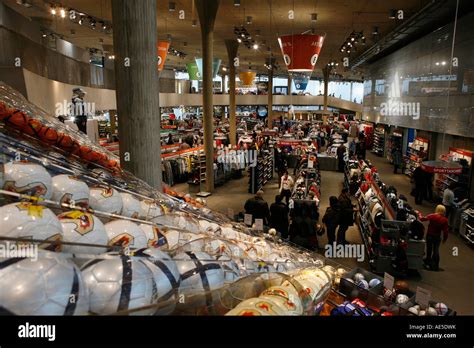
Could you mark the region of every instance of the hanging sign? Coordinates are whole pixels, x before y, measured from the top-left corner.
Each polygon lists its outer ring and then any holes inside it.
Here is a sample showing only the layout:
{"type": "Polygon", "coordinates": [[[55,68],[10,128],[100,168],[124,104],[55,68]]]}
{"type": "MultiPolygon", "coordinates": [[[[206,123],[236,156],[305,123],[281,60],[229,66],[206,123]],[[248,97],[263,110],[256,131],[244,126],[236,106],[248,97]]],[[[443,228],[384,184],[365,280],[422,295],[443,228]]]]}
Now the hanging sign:
{"type": "Polygon", "coordinates": [[[307,84],[308,86],[309,78],[307,77],[293,77],[293,80],[295,87],[296,90],[300,90],[302,91],[306,90],[307,84]]]}
{"type": "Polygon", "coordinates": [[[423,170],[429,173],[450,174],[461,174],[463,170],[463,168],[461,164],[455,162],[435,161],[426,161],[422,162],[421,166],[423,170]]]}
{"type": "Polygon", "coordinates": [[[319,35],[298,34],[296,35],[292,35],[282,36],[278,38],[279,43],[283,56],[285,64],[289,72],[312,72],[317,62],[324,41],[324,37],[319,35]]]}
{"type": "MultiPolygon", "coordinates": [[[[217,74],[219,70],[221,63],[221,59],[217,58],[214,58],[213,60],[212,71],[213,79],[217,77],[217,74]]],[[[198,70],[202,80],[203,72],[203,62],[202,58],[197,58],[195,59],[198,69],[198,70]]]]}
{"type": "Polygon", "coordinates": [[[170,41],[158,41],[157,45],[158,65],[158,71],[162,71],[163,70],[168,51],[170,45],[170,41]]]}
{"type": "Polygon", "coordinates": [[[256,72],[252,71],[248,71],[244,72],[240,72],[239,74],[239,78],[241,82],[242,86],[253,86],[254,83],[253,82],[256,76],[256,72]]]}
{"type": "Polygon", "coordinates": [[[187,66],[187,70],[189,77],[190,80],[194,80],[196,81],[201,80],[201,76],[197,65],[196,62],[189,62],[191,63],[187,63],[186,68],[187,66]]]}

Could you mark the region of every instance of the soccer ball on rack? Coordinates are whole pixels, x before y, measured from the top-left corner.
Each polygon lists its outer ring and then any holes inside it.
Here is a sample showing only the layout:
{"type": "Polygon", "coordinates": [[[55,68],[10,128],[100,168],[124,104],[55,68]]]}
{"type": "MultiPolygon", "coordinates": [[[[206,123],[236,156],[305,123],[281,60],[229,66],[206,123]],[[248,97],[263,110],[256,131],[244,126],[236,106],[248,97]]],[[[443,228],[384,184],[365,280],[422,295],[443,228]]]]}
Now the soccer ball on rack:
{"type": "Polygon", "coordinates": [[[51,175],[48,172],[43,166],[25,161],[19,161],[15,162],[9,162],[4,165],[4,175],[2,183],[3,190],[5,190],[28,195],[40,197],[47,199],[51,198],[53,192],[51,175]]]}
{"type": "Polygon", "coordinates": [[[192,303],[195,305],[212,305],[217,298],[212,292],[220,288],[224,285],[224,272],[221,266],[217,263],[215,258],[203,252],[197,251],[196,252],[189,251],[177,254],[174,258],[178,267],[181,277],[180,293],[190,299],[185,303],[192,303]]]}
{"type": "Polygon", "coordinates": [[[136,223],[126,220],[120,220],[122,219],[109,222],[105,224],[105,228],[108,239],[108,245],[113,246],[118,246],[124,248],[137,249],[148,248],[148,239],[143,230],[136,223]]]}
{"type": "Polygon", "coordinates": [[[116,189],[96,186],[90,188],[90,198],[89,203],[91,208],[95,210],[107,213],[114,214],[118,214],[121,212],[123,203],[122,202],[122,198],[120,194],[116,189]]]}
{"type": "Polygon", "coordinates": [[[238,305],[232,310],[225,315],[232,316],[250,316],[273,315],[288,315],[288,312],[274,297],[266,296],[256,298],[252,298],[245,300],[238,305]]]}
{"type": "Polygon", "coordinates": [[[133,218],[138,218],[140,215],[141,208],[140,201],[131,194],[122,192],[120,194],[122,198],[122,204],[123,202],[121,213],[121,215],[126,217],[133,218]]]}
{"type": "Polygon", "coordinates": [[[120,312],[138,315],[150,315],[155,313],[157,308],[150,308],[134,311],[132,310],[153,304],[157,298],[157,290],[152,271],[143,261],[131,258],[125,255],[117,256],[104,255],[104,259],[99,260],[95,259],[90,261],[83,265],[81,269],[84,280],[90,292],[90,311],[95,314],[105,315],[120,312]]]}
{"type": "MultiPolygon", "coordinates": [[[[98,218],[91,214],[78,211],[70,211],[59,215],[58,218],[61,224],[65,242],[69,242],[93,244],[106,246],[108,242],[108,239],[104,225],[98,218]]],[[[83,246],[69,245],[63,245],[63,251],[66,252],[84,254],[100,254],[106,252],[106,247],[83,246]]]]}
{"type": "Polygon", "coordinates": [[[61,241],[63,238],[63,233],[60,222],[54,213],[49,209],[43,206],[37,205],[27,202],[19,202],[6,205],[0,207],[0,214],[2,221],[0,228],[0,232],[2,236],[15,238],[43,240],[46,242],[39,245],[40,248],[52,251],[61,251],[61,245],[54,245],[45,241],[61,241]]]}
{"type": "Polygon", "coordinates": [[[167,240],[165,236],[160,230],[157,226],[152,225],[143,223],[138,226],[143,230],[147,239],[147,246],[151,248],[169,249],[168,248],[168,244],[167,240]]]}
{"type": "Polygon", "coordinates": [[[142,200],[140,203],[140,212],[139,214],[140,218],[148,220],[152,220],[164,214],[163,208],[154,202],[155,201],[149,200],[142,200]]]}
{"type": "Polygon", "coordinates": [[[151,270],[157,291],[157,295],[154,302],[158,304],[158,311],[154,314],[165,315],[169,315],[174,311],[177,299],[177,295],[180,283],[180,274],[174,260],[166,253],[158,249],[152,248],[140,249],[133,253],[133,256],[140,256],[147,257],[143,261],[147,267],[151,270]]]}
{"type": "Polygon", "coordinates": [[[75,177],[69,175],[61,174],[53,177],[52,180],[53,189],[52,200],[60,203],[71,204],[87,208],[89,204],[89,188],[86,183],[79,180],[75,177]]]}
{"type": "Polygon", "coordinates": [[[241,277],[239,267],[235,261],[231,259],[228,255],[218,255],[216,258],[224,272],[224,281],[227,285],[232,283],[241,277]]]}
{"type": "Polygon", "coordinates": [[[0,310],[3,314],[26,315],[87,315],[89,308],[89,293],[80,271],[73,263],[67,260],[59,254],[43,251],[38,254],[38,259],[34,262],[27,258],[0,258],[0,283],[2,287],[0,294],[0,310]]]}

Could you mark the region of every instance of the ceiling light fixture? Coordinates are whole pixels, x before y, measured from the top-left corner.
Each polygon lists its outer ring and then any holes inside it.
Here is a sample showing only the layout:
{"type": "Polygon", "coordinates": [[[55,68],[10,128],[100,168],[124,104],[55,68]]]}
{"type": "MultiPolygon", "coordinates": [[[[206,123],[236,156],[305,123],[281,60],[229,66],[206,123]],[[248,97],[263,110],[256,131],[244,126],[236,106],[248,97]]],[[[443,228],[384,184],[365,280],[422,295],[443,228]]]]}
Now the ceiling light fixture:
{"type": "Polygon", "coordinates": [[[170,0],[169,5],[169,7],[168,8],[170,12],[172,12],[176,10],[176,4],[175,2],[171,2],[170,0]]]}
{"type": "Polygon", "coordinates": [[[66,10],[63,8],[61,8],[60,11],[60,16],[61,18],[65,18],[66,16],[66,10]]]}
{"type": "Polygon", "coordinates": [[[52,15],[56,15],[57,13],[57,11],[55,7],[51,7],[50,12],[52,15]]]}
{"type": "Polygon", "coordinates": [[[83,24],[85,19],[84,16],[81,16],[78,22],[79,25],[82,25],[83,24]]]}
{"type": "Polygon", "coordinates": [[[237,40],[240,44],[242,41],[242,39],[238,38],[237,39],[237,40]]]}
{"type": "Polygon", "coordinates": [[[312,13],[311,16],[311,22],[316,22],[318,18],[318,17],[317,13],[312,13]]]}
{"type": "Polygon", "coordinates": [[[389,13],[389,19],[396,19],[397,11],[396,9],[391,9],[389,13]]]}
{"type": "Polygon", "coordinates": [[[373,29],[372,35],[373,34],[374,35],[378,35],[379,34],[379,30],[377,26],[376,25],[373,29]]]}
{"type": "Polygon", "coordinates": [[[193,20],[192,21],[192,27],[196,27],[197,25],[197,20],[195,19],[193,20]]]}
{"type": "Polygon", "coordinates": [[[259,47],[260,46],[256,43],[254,43],[252,47],[253,47],[254,50],[257,50],[259,47]]]}
{"type": "Polygon", "coordinates": [[[253,20],[252,16],[247,16],[246,21],[247,25],[248,25],[252,24],[252,20],[253,20]]]}
{"type": "Polygon", "coordinates": [[[240,6],[241,2],[240,0],[234,0],[234,6],[240,6]]]}

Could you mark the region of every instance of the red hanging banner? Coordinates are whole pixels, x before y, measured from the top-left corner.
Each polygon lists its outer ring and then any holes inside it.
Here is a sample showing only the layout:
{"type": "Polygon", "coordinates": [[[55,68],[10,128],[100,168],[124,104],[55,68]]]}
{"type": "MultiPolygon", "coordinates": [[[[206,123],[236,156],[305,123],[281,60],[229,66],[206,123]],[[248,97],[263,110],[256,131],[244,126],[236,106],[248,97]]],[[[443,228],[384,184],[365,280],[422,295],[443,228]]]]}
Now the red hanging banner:
{"type": "Polygon", "coordinates": [[[278,39],[285,63],[289,72],[312,72],[317,62],[324,40],[324,36],[316,35],[300,34],[296,35],[281,36],[278,39]]]}

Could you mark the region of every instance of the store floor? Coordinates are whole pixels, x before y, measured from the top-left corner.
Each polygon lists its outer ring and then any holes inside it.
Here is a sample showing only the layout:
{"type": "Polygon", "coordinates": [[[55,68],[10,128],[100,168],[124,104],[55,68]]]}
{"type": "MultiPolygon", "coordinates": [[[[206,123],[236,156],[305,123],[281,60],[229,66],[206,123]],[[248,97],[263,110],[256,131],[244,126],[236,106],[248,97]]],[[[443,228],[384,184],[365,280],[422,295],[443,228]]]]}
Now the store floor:
{"type": "MultiPolygon", "coordinates": [[[[425,270],[421,270],[419,276],[413,276],[408,279],[412,289],[414,289],[418,286],[431,290],[433,299],[443,301],[450,307],[456,310],[459,314],[470,315],[474,314],[474,301],[472,301],[472,296],[474,289],[474,269],[473,264],[474,250],[470,247],[457,235],[451,233],[448,238],[446,244],[441,244],[440,251],[440,267],[444,270],[439,272],[433,272],[425,270]],[[454,252],[457,247],[457,257],[454,252]]],[[[393,166],[384,158],[368,153],[367,157],[377,168],[381,178],[386,185],[392,185],[396,187],[399,193],[404,194],[408,199],[410,205],[421,212],[424,215],[434,212],[434,204],[425,201],[422,205],[415,205],[414,201],[414,197],[410,195],[412,185],[409,178],[403,174],[393,175],[393,166]]]]}
{"type": "MultiPolygon", "coordinates": [[[[418,275],[411,275],[408,280],[413,290],[418,286],[431,290],[433,298],[444,302],[460,314],[474,314],[474,303],[471,299],[474,288],[474,268],[472,262],[474,251],[458,236],[451,234],[446,244],[442,244],[440,249],[441,259],[440,264],[444,271],[436,272],[421,270],[418,275]],[[453,256],[454,247],[458,248],[458,256],[453,256]]],[[[248,186],[248,176],[236,180],[231,180],[223,185],[216,188],[212,195],[207,198],[208,208],[215,209],[227,215],[229,207],[236,213],[243,211],[244,202],[253,195],[247,192],[248,186]]],[[[415,206],[413,197],[410,195],[411,185],[409,178],[404,174],[393,175],[393,168],[385,158],[368,153],[368,157],[377,168],[383,182],[389,185],[393,185],[408,198],[410,204],[418,209],[425,215],[432,212],[434,208],[433,204],[425,202],[420,206],[415,206]]],[[[330,171],[322,171],[320,215],[323,215],[328,205],[329,197],[333,195],[338,196],[342,187],[343,174],[330,171]]],[[[277,177],[264,186],[264,198],[270,205],[278,191],[277,177]]],[[[359,263],[355,258],[343,258],[334,260],[352,268],[357,267],[369,269],[368,259],[359,263]]],[[[347,240],[353,244],[363,245],[357,226],[353,226],[347,232],[347,240]]],[[[188,184],[179,184],[172,187],[178,191],[188,193],[188,184]]],[[[319,237],[319,243],[322,248],[327,242],[326,235],[319,237]]],[[[320,250],[323,255],[324,250],[320,250]]]]}

